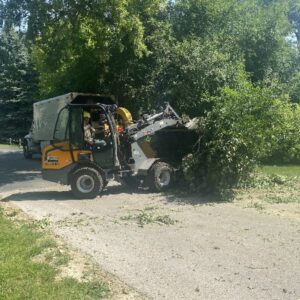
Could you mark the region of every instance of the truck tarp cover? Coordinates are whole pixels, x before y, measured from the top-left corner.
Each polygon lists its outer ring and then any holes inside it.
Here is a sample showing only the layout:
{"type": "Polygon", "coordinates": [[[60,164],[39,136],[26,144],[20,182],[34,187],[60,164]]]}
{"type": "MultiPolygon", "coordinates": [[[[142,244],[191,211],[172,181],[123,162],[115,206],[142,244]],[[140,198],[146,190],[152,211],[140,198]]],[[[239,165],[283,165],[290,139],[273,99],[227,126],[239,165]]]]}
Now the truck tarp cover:
{"type": "Polygon", "coordinates": [[[72,93],[67,94],[34,103],[33,108],[33,115],[32,136],[34,141],[49,141],[53,139],[54,128],[58,114],[62,108],[71,103],[84,104],[94,104],[98,103],[109,104],[115,103],[111,97],[94,94],[72,93]]]}

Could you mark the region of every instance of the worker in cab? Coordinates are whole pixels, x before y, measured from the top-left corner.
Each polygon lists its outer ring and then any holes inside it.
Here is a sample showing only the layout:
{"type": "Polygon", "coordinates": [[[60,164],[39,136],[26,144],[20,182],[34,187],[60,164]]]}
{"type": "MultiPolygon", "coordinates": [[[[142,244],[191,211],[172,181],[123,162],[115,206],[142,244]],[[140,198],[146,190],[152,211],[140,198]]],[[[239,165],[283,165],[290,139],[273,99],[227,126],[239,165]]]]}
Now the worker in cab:
{"type": "Polygon", "coordinates": [[[110,130],[107,119],[105,115],[106,114],[101,113],[99,117],[99,136],[103,139],[104,139],[110,135],[110,130]]]}
{"type": "Polygon", "coordinates": [[[91,114],[89,112],[85,111],[84,112],[83,116],[84,118],[84,142],[85,140],[86,144],[91,145],[93,144],[93,140],[95,133],[95,129],[91,126],[90,122],[91,114]]]}

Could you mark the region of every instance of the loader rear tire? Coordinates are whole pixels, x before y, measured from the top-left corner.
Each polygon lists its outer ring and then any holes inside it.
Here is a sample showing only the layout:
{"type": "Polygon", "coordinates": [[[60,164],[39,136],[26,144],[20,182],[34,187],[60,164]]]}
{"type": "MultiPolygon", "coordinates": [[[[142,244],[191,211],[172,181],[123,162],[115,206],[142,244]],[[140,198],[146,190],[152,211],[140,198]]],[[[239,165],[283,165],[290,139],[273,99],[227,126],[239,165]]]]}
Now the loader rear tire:
{"type": "Polygon", "coordinates": [[[97,197],[103,189],[104,187],[104,181],[105,183],[103,176],[95,169],[85,167],[87,168],[82,168],[78,169],[72,174],[70,179],[72,192],[75,197],[81,199],[92,199],[97,197]]]}
{"type": "Polygon", "coordinates": [[[156,192],[160,192],[166,190],[171,187],[174,179],[174,173],[173,169],[168,163],[160,162],[156,162],[152,167],[150,171],[146,181],[148,186],[151,191],[156,192]]]}

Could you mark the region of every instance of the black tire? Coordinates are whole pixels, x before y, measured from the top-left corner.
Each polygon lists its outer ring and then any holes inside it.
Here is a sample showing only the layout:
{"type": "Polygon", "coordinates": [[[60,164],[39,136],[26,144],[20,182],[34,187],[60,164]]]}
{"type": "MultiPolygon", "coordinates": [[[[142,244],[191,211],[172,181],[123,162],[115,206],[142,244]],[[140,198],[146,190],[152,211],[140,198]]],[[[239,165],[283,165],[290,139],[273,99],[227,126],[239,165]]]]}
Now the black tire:
{"type": "Polygon", "coordinates": [[[140,184],[137,178],[132,176],[124,176],[126,177],[122,177],[122,183],[124,183],[128,188],[133,189],[138,189],[138,188],[140,184]]]}
{"type": "Polygon", "coordinates": [[[106,188],[109,182],[106,180],[105,180],[103,185],[103,189],[106,188]]]}
{"type": "Polygon", "coordinates": [[[81,199],[92,199],[98,196],[103,189],[104,187],[104,180],[102,175],[95,169],[85,167],[87,168],[82,168],[78,169],[72,174],[70,179],[72,192],[75,197],[81,199]]]}
{"type": "Polygon", "coordinates": [[[162,162],[156,162],[152,167],[147,178],[147,184],[150,190],[156,192],[160,192],[166,190],[171,187],[174,179],[174,173],[173,169],[169,164],[162,162]]]}
{"type": "Polygon", "coordinates": [[[29,146],[27,141],[24,141],[23,148],[23,154],[26,160],[27,159],[31,159],[32,157],[32,153],[30,151],[29,146]]]}

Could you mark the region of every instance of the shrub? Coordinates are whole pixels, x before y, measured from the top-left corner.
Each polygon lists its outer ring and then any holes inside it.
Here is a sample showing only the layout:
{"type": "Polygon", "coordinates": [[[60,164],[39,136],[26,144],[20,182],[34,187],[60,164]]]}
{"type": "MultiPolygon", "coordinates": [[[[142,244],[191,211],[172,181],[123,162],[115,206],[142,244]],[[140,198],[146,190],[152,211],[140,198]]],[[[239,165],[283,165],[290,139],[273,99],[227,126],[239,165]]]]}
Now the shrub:
{"type": "Polygon", "coordinates": [[[199,121],[199,141],[198,150],[184,158],[183,163],[183,169],[187,179],[198,187],[210,192],[215,192],[219,193],[229,188],[235,187],[238,183],[247,178],[257,163],[273,154],[286,130],[290,125],[289,118],[293,112],[286,96],[278,95],[277,89],[272,86],[266,87],[255,87],[246,80],[242,80],[239,88],[233,89],[226,87],[222,89],[219,96],[211,97],[209,99],[212,109],[206,113],[204,118],[199,121]]]}
{"type": "Polygon", "coordinates": [[[299,104],[287,104],[283,110],[282,108],[281,119],[281,126],[278,131],[277,138],[277,142],[274,146],[273,150],[270,156],[265,158],[264,161],[265,163],[280,164],[294,163],[299,164],[300,162],[300,108],[299,104]]]}

